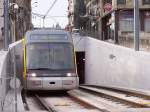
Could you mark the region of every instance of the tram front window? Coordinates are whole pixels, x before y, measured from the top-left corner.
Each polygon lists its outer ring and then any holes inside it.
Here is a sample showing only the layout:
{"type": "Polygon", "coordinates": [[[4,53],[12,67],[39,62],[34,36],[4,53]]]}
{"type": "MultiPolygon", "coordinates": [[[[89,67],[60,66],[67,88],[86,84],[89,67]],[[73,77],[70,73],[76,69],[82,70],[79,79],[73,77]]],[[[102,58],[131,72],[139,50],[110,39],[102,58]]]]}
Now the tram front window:
{"type": "Polygon", "coordinates": [[[72,70],[74,69],[74,65],[73,50],[72,46],[69,44],[41,44],[43,43],[39,44],[35,43],[37,44],[28,44],[27,47],[27,69],[38,70],[38,69],[55,70],[72,70]]]}

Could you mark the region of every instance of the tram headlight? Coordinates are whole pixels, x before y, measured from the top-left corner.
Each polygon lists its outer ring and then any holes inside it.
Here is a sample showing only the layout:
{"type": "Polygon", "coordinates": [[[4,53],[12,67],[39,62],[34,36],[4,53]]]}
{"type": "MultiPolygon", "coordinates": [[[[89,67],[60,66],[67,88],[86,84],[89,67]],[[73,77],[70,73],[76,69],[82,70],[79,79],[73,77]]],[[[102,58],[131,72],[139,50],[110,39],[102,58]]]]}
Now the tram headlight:
{"type": "Polygon", "coordinates": [[[75,73],[67,73],[66,76],[69,77],[74,77],[78,75],[75,73]]]}
{"type": "Polygon", "coordinates": [[[27,75],[30,77],[36,77],[38,75],[35,73],[31,73],[27,75]]]}

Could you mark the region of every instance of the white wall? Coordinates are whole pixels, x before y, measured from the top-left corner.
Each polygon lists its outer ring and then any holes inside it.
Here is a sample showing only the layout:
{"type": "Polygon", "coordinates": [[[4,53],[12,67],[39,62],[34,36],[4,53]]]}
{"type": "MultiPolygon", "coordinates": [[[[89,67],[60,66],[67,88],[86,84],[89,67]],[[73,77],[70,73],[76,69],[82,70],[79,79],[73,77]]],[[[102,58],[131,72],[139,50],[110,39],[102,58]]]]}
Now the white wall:
{"type": "MultiPolygon", "coordinates": [[[[9,50],[7,51],[0,51],[0,112],[1,112],[2,107],[1,103],[6,101],[6,102],[8,101],[4,98],[8,98],[6,97],[9,92],[10,91],[11,91],[10,85],[10,81],[14,76],[14,71],[13,73],[14,67],[14,62],[13,64],[14,54],[14,50],[15,48],[16,64],[16,70],[17,76],[21,81],[22,82],[23,82],[22,78],[23,74],[23,45],[22,41],[18,41],[14,43],[9,46],[9,50]]],[[[14,94],[13,92],[12,94],[10,94],[12,98],[14,94]]],[[[14,105],[13,102],[11,105],[14,105]]],[[[8,106],[12,107],[10,105],[8,106]]]]}
{"type": "Polygon", "coordinates": [[[6,69],[7,71],[6,67],[7,69],[7,56],[8,52],[6,51],[0,51],[0,112],[1,112],[2,108],[2,105],[1,105],[5,98],[5,95],[7,90],[6,85],[7,87],[6,83],[6,79],[5,81],[7,72],[6,69]]]}
{"type": "Polygon", "coordinates": [[[85,69],[86,77],[85,75],[86,83],[87,84],[94,84],[104,86],[110,86],[125,87],[129,88],[150,90],[150,53],[142,52],[137,52],[131,49],[115,45],[111,44],[88,37],[86,40],[86,60],[85,69]]]}

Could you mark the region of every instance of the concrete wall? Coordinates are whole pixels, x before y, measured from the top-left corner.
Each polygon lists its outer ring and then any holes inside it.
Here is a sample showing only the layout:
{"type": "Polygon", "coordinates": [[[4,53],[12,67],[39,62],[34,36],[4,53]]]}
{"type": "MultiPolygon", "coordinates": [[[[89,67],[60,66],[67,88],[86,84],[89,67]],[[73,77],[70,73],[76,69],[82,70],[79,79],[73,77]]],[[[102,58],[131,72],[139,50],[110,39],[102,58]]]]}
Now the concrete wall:
{"type": "Polygon", "coordinates": [[[85,69],[86,77],[85,75],[86,80],[86,84],[94,84],[104,86],[110,86],[121,87],[139,89],[150,90],[150,53],[142,52],[141,51],[137,52],[132,49],[127,48],[111,44],[101,41],[88,37],[86,41],[86,65],[85,69]]]}
{"type": "Polygon", "coordinates": [[[5,98],[6,88],[6,80],[7,82],[6,77],[7,72],[6,71],[7,67],[6,69],[7,61],[7,56],[8,52],[6,51],[0,51],[0,112],[1,112],[2,108],[2,104],[3,104],[5,98]]]}
{"type": "MultiPolygon", "coordinates": [[[[2,111],[2,106],[4,105],[1,105],[2,104],[7,105],[8,103],[10,108],[14,107],[14,105],[13,101],[10,100],[15,100],[13,99],[14,97],[14,91],[15,90],[11,89],[10,85],[10,81],[14,76],[14,57],[16,57],[16,73],[17,77],[21,80],[22,83],[23,81],[22,82],[23,70],[23,45],[22,41],[19,41],[14,43],[9,46],[9,50],[7,51],[0,51],[0,106],[0,112],[2,111]],[[9,103],[12,102],[11,104],[9,103]]],[[[4,108],[4,110],[9,110],[8,106],[7,108],[4,108]]],[[[13,112],[13,110],[11,111],[13,112]]]]}
{"type": "MultiPolygon", "coordinates": [[[[15,58],[16,62],[16,70],[17,74],[16,72],[18,78],[22,81],[20,82],[23,82],[23,76],[22,78],[23,74],[23,52],[24,54],[23,49],[23,43],[21,39],[20,41],[18,41],[10,45],[9,48],[10,63],[12,64],[11,66],[13,67],[13,62],[12,58],[13,59],[15,55],[16,59],[15,58]]],[[[13,72],[13,70],[10,71],[13,72]]],[[[12,67],[11,69],[13,69],[12,67]]]]}

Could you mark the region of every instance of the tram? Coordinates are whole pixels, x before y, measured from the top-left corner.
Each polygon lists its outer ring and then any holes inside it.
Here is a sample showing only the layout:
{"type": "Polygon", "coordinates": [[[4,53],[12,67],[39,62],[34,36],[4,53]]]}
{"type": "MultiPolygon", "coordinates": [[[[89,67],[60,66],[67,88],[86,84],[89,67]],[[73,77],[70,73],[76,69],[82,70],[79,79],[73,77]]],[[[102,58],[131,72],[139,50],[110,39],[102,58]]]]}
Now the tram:
{"type": "Polygon", "coordinates": [[[70,90],[78,87],[79,85],[79,78],[77,72],[75,56],[73,43],[71,35],[67,32],[63,30],[53,30],[43,29],[40,29],[36,30],[28,31],[25,36],[24,41],[24,88],[28,90],[70,90]]]}

